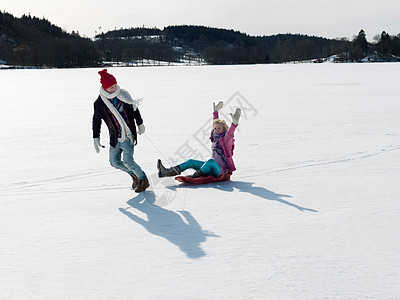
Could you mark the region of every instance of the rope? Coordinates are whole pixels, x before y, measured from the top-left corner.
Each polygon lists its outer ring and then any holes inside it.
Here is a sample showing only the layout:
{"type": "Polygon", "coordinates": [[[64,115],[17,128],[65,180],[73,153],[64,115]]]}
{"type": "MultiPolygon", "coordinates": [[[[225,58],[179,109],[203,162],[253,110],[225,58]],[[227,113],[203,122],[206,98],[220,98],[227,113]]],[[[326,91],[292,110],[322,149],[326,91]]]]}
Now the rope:
{"type": "Polygon", "coordinates": [[[160,150],[154,143],[147,135],[148,134],[144,134],[149,141],[157,150],[165,160],[174,170],[178,175],[181,172],[177,172],[179,171],[174,167],[172,165],[169,161],[160,150]]]}
{"type": "MultiPolygon", "coordinates": [[[[169,161],[159,149],[154,143],[147,135],[148,134],[144,134],[149,141],[157,150],[161,155],[167,162],[170,166],[172,164],[169,161]]],[[[185,190],[183,206],[183,209],[185,209],[186,203],[186,196],[187,192],[187,188],[186,186],[185,190]]],[[[171,166],[175,171],[178,174],[180,174],[176,168],[171,166]]]]}

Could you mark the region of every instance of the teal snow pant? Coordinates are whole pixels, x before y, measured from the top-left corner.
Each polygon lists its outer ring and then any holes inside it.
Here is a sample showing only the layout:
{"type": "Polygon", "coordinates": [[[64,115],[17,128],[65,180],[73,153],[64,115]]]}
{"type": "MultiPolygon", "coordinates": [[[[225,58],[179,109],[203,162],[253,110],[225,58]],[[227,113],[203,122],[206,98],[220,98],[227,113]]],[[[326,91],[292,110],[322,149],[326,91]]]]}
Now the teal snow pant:
{"type": "Polygon", "coordinates": [[[207,162],[191,159],[190,159],[185,162],[180,164],[179,165],[180,171],[182,172],[188,169],[193,169],[197,171],[199,170],[205,175],[210,175],[216,178],[218,177],[221,171],[221,169],[217,162],[213,159],[210,159],[206,161],[207,162]]]}

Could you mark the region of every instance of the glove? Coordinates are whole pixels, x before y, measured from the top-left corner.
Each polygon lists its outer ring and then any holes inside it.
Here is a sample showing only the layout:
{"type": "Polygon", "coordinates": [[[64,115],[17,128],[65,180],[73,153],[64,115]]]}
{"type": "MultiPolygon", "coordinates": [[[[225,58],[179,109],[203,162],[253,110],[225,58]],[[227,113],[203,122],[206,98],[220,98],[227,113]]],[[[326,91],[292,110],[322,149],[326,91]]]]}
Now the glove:
{"type": "Polygon", "coordinates": [[[93,143],[94,141],[94,147],[96,152],[99,153],[100,151],[100,147],[103,148],[104,148],[106,147],[100,144],[100,139],[98,138],[94,138],[93,143]]]}
{"type": "Polygon", "coordinates": [[[239,119],[241,114],[241,110],[242,109],[238,108],[236,109],[234,114],[230,113],[232,119],[232,123],[235,125],[238,125],[239,119]]]}
{"type": "Polygon", "coordinates": [[[218,112],[223,106],[223,101],[220,101],[216,106],[214,102],[213,103],[213,108],[214,112],[218,112]]]}
{"type": "Polygon", "coordinates": [[[145,128],[144,123],[140,124],[138,127],[138,131],[139,135],[146,133],[145,132],[145,128]]]}

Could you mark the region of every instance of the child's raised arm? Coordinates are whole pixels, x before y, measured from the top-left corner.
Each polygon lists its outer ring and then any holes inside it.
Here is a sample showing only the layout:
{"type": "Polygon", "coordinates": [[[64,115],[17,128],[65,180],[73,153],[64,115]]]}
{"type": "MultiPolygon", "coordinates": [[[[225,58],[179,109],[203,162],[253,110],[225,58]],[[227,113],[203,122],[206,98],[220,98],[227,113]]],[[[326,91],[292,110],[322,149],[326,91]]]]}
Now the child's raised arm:
{"type": "Polygon", "coordinates": [[[234,133],[235,130],[238,125],[239,120],[241,113],[241,109],[239,108],[237,108],[234,114],[230,113],[232,119],[232,123],[228,130],[227,131],[225,137],[229,139],[233,137],[234,133]]]}
{"type": "Polygon", "coordinates": [[[230,113],[232,119],[232,123],[235,125],[238,125],[239,119],[241,114],[241,110],[242,109],[238,108],[236,109],[234,114],[230,113]]]}
{"type": "Polygon", "coordinates": [[[218,114],[219,110],[223,107],[223,101],[219,101],[217,105],[216,106],[214,101],[213,104],[213,120],[219,118],[219,112],[218,114]]]}

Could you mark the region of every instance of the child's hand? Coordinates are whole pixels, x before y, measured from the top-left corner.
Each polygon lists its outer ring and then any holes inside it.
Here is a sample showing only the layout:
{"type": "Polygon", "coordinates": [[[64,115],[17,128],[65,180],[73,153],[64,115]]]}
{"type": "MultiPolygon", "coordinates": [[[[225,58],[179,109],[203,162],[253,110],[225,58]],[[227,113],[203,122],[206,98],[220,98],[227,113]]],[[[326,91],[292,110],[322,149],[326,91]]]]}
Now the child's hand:
{"type": "Polygon", "coordinates": [[[239,119],[241,114],[241,110],[242,109],[238,108],[236,109],[234,114],[230,113],[232,119],[232,123],[235,125],[238,125],[239,119]]]}
{"type": "Polygon", "coordinates": [[[220,101],[216,106],[214,102],[213,103],[213,108],[214,112],[218,112],[223,106],[223,101],[220,101]]]}

